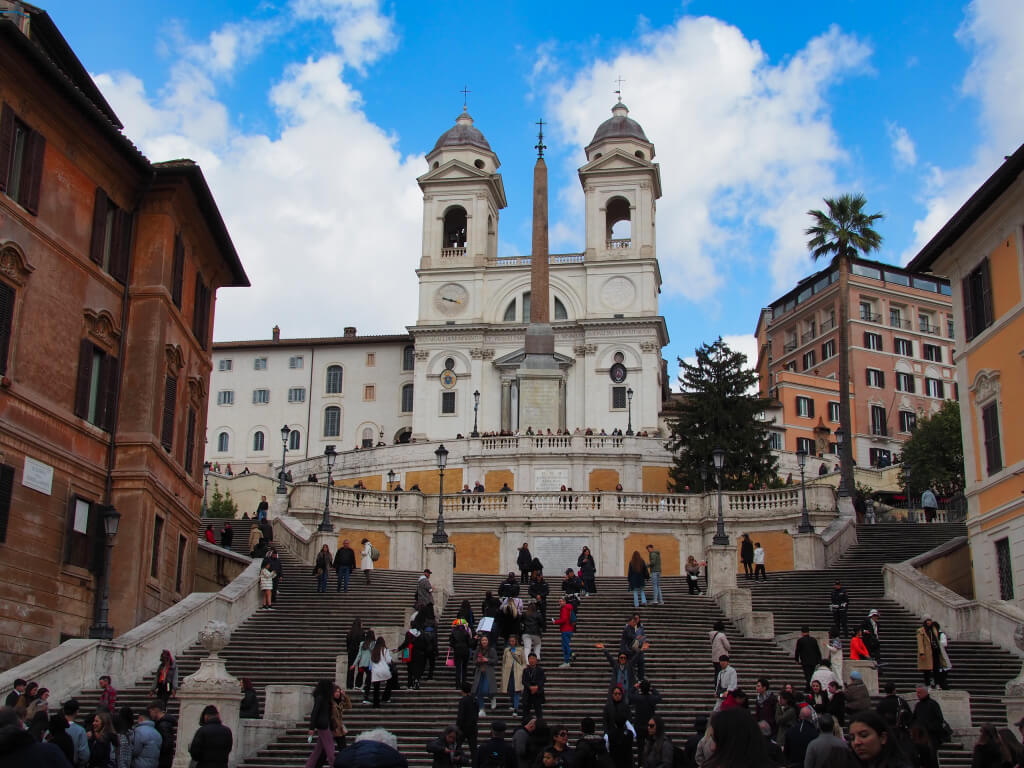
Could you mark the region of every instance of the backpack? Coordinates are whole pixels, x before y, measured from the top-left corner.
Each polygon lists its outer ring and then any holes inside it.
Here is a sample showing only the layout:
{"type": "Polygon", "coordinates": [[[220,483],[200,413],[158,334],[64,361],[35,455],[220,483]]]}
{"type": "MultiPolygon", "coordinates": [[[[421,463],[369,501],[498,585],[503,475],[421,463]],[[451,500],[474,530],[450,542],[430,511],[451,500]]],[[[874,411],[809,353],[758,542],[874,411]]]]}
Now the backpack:
{"type": "Polygon", "coordinates": [[[571,624],[576,625],[577,623],[577,615],[574,607],[571,607],[569,619],[571,624]]]}
{"type": "Polygon", "coordinates": [[[375,546],[371,545],[370,554],[371,561],[376,562],[380,559],[380,552],[375,546]]]}

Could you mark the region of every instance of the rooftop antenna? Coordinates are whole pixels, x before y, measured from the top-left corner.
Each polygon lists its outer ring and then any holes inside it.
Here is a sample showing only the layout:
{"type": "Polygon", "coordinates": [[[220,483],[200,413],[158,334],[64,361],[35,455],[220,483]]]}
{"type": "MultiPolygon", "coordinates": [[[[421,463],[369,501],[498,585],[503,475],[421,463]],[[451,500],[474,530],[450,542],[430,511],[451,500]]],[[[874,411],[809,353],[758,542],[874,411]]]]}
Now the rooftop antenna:
{"type": "Polygon", "coordinates": [[[622,102],[621,95],[621,84],[626,81],[620,76],[616,79],[617,88],[614,92],[617,97],[618,102],[620,103],[622,102]]]}
{"type": "Polygon", "coordinates": [[[538,151],[538,158],[543,158],[543,151],[547,148],[543,141],[543,125],[545,124],[542,118],[535,123],[539,126],[539,133],[538,144],[534,146],[538,151]]]}
{"type": "Polygon", "coordinates": [[[468,95],[472,91],[468,89],[468,85],[464,85],[464,88],[460,91],[464,97],[464,106],[463,104],[464,111],[467,111],[468,101],[468,95]]]}

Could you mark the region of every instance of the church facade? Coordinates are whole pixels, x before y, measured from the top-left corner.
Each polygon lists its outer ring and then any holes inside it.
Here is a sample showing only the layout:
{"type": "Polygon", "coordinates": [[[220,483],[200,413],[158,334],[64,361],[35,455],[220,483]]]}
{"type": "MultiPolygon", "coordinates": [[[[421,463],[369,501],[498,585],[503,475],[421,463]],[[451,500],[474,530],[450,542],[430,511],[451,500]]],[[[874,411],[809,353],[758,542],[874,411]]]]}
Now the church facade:
{"type": "Polygon", "coordinates": [[[378,435],[383,442],[450,440],[460,435],[537,431],[582,430],[656,433],[669,386],[662,350],[668,341],[666,325],[657,308],[661,282],[656,250],[656,203],[662,190],[654,146],[620,101],[596,131],[578,175],[585,195],[585,249],[580,253],[546,255],[546,188],[544,221],[549,323],[555,341],[551,364],[553,409],[531,409],[523,393],[523,366],[534,291],[530,276],[534,256],[498,257],[497,249],[500,212],[507,204],[497,155],[465,110],[426,156],[428,170],[417,180],[423,192],[423,233],[418,267],[419,305],[415,324],[396,336],[313,340],[321,367],[296,373],[296,383],[282,381],[270,392],[256,358],[273,359],[289,339],[215,343],[212,393],[231,391],[231,398],[211,396],[207,459],[254,470],[280,463],[281,447],[274,438],[284,422],[306,436],[288,460],[321,454],[328,443],[342,450],[367,446],[367,435],[378,435]],[[393,359],[396,377],[381,369],[379,384],[367,369],[367,359],[393,359]],[[267,430],[264,441],[252,441],[257,424],[267,430]],[[293,402],[297,385],[308,388],[301,402],[293,402]],[[367,401],[366,391],[387,392],[384,398],[367,401]],[[243,354],[252,364],[222,363],[243,354]],[[536,413],[550,414],[535,424],[536,413]],[[359,382],[345,390],[344,381],[359,382]]]}

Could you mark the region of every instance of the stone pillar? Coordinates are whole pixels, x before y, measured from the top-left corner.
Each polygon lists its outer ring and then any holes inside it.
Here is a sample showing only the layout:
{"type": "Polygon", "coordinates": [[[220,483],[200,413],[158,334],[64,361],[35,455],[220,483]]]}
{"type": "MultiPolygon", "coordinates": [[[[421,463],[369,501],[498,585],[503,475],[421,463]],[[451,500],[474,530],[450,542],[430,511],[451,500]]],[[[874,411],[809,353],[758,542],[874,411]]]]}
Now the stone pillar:
{"type": "MultiPolygon", "coordinates": [[[[179,726],[173,768],[188,768],[191,760],[188,749],[199,722],[202,711],[210,703],[218,708],[221,722],[235,734],[239,734],[239,707],[241,699],[240,681],[228,673],[224,661],[218,654],[227,645],[230,635],[227,625],[223,622],[210,620],[198,634],[199,641],[210,654],[201,661],[198,671],[183,680],[177,693],[180,704],[180,711],[178,717],[179,726]]],[[[240,756],[234,749],[228,765],[234,766],[239,762],[240,756]]]]}
{"type": "Polygon", "coordinates": [[[511,431],[512,427],[511,412],[511,381],[507,379],[502,379],[501,384],[501,417],[500,422],[502,431],[511,431]]]}
{"type": "Polygon", "coordinates": [[[820,535],[813,533],[807,533],[801,534],[797,533],[792,536],[794,561],[795,570],[822,570],[826,567],[824,543],[820,535]]]}
{"type": "Polygon", "coordinates": [[[876,663],[871,660],[855,660],[845,659],[843,663],[843,668],[844,684],[848,684],[851,679],[851,674],[854,670],[859,671],[862,681],[865,685],[870,695],[875,696],[879,695],[878,673],[876,663]]]}
{"type": "MultiPolygon", "coordinates": [[[[1017,677],[1006,683],[1004,700],[1007,716],[1007,727],[1016,733],[1015,725],[1024,715],[1024,664],[1017,677]]],[[[1019,650],[1024,651],[1024,625],[1018,625],[1014,633],[1014,641],[1019,650]]]]}
{"type": "Polygon", "coordinates": [[[977,730],[972,725],[970,698],[969,692],[964,690],[936,690],[929,691],[929,696],[935,700],[940,706],[945,719],[955,732],[977,730]]]}
{"type": "Polygon", "coordinates": [[[275,492],[273,496],[269,498],[268,520],[272,520],[287,515],[290,502],[290,494],[278,494],[275,492]]]}
{"type": "Polygon", "coordinates": [[[450,544],[432,544],[426,544],[424,557],[425,567],[433,571],[430,578],[434,591],[435,614],[439,617],[442,613],[447,601],[454,593],[453,584],[453,579],[455,548],[450,544]]]}
{"type": "Polygon", "coordinates": [[[708,593],[713,597],[729,589],[736,589],[737,559],[736,551],[731,545],[711,545],[706,552],[709,585],[708,593]]]}

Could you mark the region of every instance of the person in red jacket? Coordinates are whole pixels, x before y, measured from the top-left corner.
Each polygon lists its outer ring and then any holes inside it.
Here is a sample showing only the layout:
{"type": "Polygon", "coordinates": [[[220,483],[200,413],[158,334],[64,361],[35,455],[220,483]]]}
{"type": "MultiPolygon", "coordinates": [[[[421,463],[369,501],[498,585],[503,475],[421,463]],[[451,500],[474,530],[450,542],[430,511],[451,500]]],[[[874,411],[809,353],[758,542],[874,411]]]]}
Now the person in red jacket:
{"type": "Polygon", "coordinates": [[[851,660],[867,660],[871,658],[863,638],[863,629],[861,628],[856,632],[851,640],[850,649],[850,656],[851,660]]]}
{"type": "Polygon", "coordinates": [[[558,627],[561,633],[561,638],[563,658],[563,663],[559,666],[562,668],[569,668],[574,657],[571,648],[571,642],[572,636],[575,630],[575,611],[572,605],[565,600],[565,598],[561,598],[559,602],[560,609],[558,618],[551,620],[558,627]]]}

